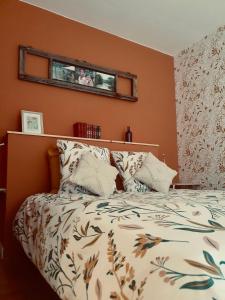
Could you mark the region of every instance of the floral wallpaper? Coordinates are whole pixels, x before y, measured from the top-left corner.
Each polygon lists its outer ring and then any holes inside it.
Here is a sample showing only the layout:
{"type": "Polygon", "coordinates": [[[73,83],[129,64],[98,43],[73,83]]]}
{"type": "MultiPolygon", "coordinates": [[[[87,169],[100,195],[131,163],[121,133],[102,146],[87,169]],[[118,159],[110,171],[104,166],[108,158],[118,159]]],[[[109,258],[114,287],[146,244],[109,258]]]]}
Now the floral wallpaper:
{"type": "Polygon", "coordinates": [[[192,183],[200,183],[203,189],[225,189],[225,26],[218,28],[216,32],[205,37],[191,47],[184,50],[175,57],[176,104],[177,116],[178,156],[179,162],[179,173],[181,182],[192,183]]]}

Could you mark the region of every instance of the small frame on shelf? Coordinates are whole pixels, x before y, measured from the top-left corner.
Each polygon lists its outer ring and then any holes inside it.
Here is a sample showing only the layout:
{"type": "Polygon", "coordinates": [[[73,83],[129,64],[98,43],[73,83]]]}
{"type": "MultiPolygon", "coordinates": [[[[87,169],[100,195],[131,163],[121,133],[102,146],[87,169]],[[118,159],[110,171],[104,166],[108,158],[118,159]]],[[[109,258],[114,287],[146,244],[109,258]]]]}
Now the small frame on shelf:
{"type": "Polygon", "coordinates": [[[90,63],[53,54],[29,47],[23,46],[19,46],[19,79],[53,86],[74,90],[121,99],[121,100],[136,101],[138,100],[137,95],[137,76],[133,74],[108,68],[101,67],[90,63]],[[46,73],[42,74],[42,75],[30,72],[30,57],[35,57],[47,62],[46,73]],[[125,79],[127,90],[125,92],[121,92],[121,88],[125,79]]]}
{"type": "Polygon", "coordinates": [[[22,132],[26,133],[35,134],[42,134],[44,133],[43,126],[43,114],[40,112],[35,112],[22,110],[21,113],[22,131],[22,132]]]}

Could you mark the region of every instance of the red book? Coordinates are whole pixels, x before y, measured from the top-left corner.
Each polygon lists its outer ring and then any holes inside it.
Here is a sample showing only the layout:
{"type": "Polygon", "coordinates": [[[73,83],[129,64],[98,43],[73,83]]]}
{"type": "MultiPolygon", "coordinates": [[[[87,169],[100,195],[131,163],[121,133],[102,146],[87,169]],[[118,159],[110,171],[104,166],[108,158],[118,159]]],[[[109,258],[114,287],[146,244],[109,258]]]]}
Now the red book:
{"type": "Polygon", "coordinates": [[[93,125],[89,124],[89,138],[92,138],[92,126],[93,125]]]}
{"type": "Polygon", "coordinates": [[[81,137],[82,137],[86,138],[87,136],[87,124],[86,123],[82,123],[82,127],[81,125],[82,129],[82,133],[81,137]]]}
{"type": "Polygon", "coordinates": [[[91,138],[92,132],[91,130],[92,130],[91,127],[92,129],[92,125],[90,123],[89,125],[89,138],[91,138]]]}
{"type": "Polygon", "coordinates": [[[101,137],[101,126],[97,126],[97,139],[100,139],[101,137]]]}
{"type": "Polygon", "coordinates": [[[92,138],[92,126],[93,125],[89,124],[89,138],[92,138]]]}
{"type": "Polygon", "coordinates": [[[91,128],[91,138],[95,138],[94,135],[94,125],[92,123],[91,128]]]}
{"type": "Polygon", "coordinates": [[[75,122],[73,126],[74,136],[77,137],[90,138],[97,139],[101,137],[101,127],[97,125],[89,124],[82,122],[75,122]]]}
{"type": "Polygon", "coordinates": [[[94,138],[97,139],[97,125],[94,125],[94,138]]]}
{"type": "Polygon", "coordinates": [[[73,132],[74,136],[79,137],[83,137],[84,133],[85,133],[85,129],[82,127],[84,127],[84,123],[78,122],[76,122],[73,126],[73,132]]]}
{"type": "Polygon", "coordinates": [[[95,139],[95,125],[92,125],[92,138],[95,139]]]}
{"type": "Polygon", "coordinates": [[[75,137],[79,137],[79,123],[78,122],[74,124],[73,127],[74,131],[74,135],[75,137]]]}
{"type": "Polygon", "coordinates": [[[78,122],[78,135],[76,136],[81,137],[82,137],[82,123],[80,122],[78,122]]]}
{"type": "Polygon", "coordinates": [[[87,123],[84,123],[84,137],[87,138],[87,123]]]}
{"type": "Polygon", "coordinates": [[[77,134],[77,124],[75,122],[73,125],[73,134],[76,138],[77,134]]]}
{"type": "Polygon", "coordinates": [[[91,125],[87,124],[87,138],[90,138],[90,126],[91,125]]]}

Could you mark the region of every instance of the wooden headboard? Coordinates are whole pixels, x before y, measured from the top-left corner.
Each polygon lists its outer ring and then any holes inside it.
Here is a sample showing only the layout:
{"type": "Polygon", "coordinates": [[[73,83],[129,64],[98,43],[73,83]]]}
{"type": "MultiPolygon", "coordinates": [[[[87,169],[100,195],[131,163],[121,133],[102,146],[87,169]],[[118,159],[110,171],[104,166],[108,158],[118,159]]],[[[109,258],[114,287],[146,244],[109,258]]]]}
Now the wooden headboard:
{"type": "MultiPolygon", "coordinates": [[[[8,248],[10,237],[12,234],[12,221],[18,208],[27,196],[43,192],[50,192],[50,175],[48,161],[48,149],[56,147],[56,139],[73,139],[82,142],[83,139],[48,135],[31,135],[13,132],[8,132],[7,153],[7,191],[5,216],[4,235],[4,242],[5,248],[8,248]]],[[[130,151],[151,151],[154,155],[158,156],[158,145],[153,145],[137,143],[125,143],[114,142],[107,140],[87,140],[86,138],[83,142],[89,144],[97,145],[103,147],[107,147],[111,150],[130,151]]]]}
{"type": "Polygon", "coordinates": [[[57,193],[59,188],[60,182],[60,169],[59,156],[59,152],[57,147],[53,147],[49,149],[48,150],[48,159],[50,175],[49,181],[50,179],[50,193],[57,193]]]}

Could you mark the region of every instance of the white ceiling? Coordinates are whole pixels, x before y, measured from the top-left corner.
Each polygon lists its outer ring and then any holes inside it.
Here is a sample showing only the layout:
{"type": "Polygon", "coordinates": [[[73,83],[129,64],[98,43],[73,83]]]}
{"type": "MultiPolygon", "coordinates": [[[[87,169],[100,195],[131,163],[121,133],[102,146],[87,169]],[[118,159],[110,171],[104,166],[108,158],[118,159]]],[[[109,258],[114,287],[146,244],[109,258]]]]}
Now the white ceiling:
{"type": "Polygon", "coordinates": [[[24,2],[29,3],[42,8],[66,17],[124,38],[174,56],[180,51],[198,41],[205,35],[215,30],[220,26],[225,24],[225,0],[21,0],[24,2]]]}

